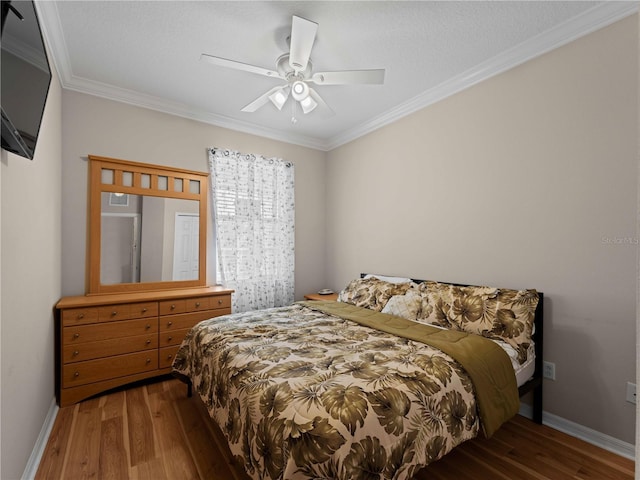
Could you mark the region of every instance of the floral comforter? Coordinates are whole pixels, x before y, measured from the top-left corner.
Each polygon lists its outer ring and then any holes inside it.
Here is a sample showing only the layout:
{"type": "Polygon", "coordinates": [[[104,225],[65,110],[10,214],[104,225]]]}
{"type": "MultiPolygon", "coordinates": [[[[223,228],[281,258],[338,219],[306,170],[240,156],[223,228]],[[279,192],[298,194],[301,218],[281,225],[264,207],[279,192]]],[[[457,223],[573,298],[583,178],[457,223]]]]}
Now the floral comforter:
{"type": "Polygon", "coordinates": [[[297,304],[292,306],[228,315],[201,322],[187,335],[174,361],[174,374],[189,378],[213,418],[227,437],[231,451],[245,467],[250,477],[258,479],[409,479],[422,467],[443,456],[457,445],[477,435],[480,427],[473,384],[462,366],[440,350],[410,339],[399,337],[297,304]]]}

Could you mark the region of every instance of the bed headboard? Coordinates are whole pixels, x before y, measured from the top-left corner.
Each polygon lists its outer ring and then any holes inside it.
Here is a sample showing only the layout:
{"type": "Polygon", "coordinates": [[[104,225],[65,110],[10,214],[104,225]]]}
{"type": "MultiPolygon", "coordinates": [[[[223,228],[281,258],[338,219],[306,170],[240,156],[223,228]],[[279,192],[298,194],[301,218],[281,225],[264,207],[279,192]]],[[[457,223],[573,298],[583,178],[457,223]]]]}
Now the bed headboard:
{"type": "MultiPolygon", "coordinates": [[[[533,420],[537,423],[542,424],[542,389],[543,367],[543,347],[544,301],[544,294],[538,291],[539,300],[534,315],[534,329],[532,337],[534,342],[535,356],[535,370],[533,378],[518,388],[521,396],[533,390],[533,420]]],[[[476,285],[472,285],[450,282],[438,282],[463,287],[476,287],[476,285]]],[[[414,279],[410,280],[416,283],[422,283],[427,280],[414,279]]],[[[368,273],[361,273],[359,277],[364,278],[368,273]]]]}

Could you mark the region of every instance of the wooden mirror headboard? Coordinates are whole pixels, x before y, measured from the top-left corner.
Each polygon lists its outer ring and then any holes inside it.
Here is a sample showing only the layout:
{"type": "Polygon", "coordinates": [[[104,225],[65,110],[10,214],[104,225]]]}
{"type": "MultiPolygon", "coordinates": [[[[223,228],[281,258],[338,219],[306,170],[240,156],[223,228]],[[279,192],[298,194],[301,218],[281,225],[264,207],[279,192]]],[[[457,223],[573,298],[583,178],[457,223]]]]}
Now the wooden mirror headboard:
{"type": "Polygon", "coordinates": [[[200,172],[89,155],[89,196],[87,294],[98,294],[168,289],[206,286],[206,225],[208,174],[200,172]]]}

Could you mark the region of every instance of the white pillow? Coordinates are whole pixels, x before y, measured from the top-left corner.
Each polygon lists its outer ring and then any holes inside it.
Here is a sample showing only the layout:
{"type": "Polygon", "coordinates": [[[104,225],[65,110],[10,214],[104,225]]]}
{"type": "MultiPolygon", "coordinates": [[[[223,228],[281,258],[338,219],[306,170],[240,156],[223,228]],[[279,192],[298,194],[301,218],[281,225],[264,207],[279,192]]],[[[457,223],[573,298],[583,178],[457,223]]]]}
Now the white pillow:
{"type": "Polygon", "coordinates": [[[369,274],[365,275],[364,279],[374,278],[391,283],[396,283],[394,284],[403,283],[407,283],[413,281],[409,278],[403,277],[385,276],[376,274],[369,274]]]}
{"type": "Polygon", "coordinates": [[[419,292],[413,290],[409,290],[403,295],[398,295],[391,297],[381,312],[397,316],[414,321],[419,317],[422,306],[422,298],[419,292]]]}

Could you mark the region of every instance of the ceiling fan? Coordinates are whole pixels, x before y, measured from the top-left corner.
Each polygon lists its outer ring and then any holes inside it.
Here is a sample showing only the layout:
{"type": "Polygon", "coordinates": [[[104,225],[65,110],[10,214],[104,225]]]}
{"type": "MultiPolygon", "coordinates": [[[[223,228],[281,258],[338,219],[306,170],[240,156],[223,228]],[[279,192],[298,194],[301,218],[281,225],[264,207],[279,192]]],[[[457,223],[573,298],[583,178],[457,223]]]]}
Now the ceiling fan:
{"type": "MultiPolygon", "coordinates": [[[[309,84],[324,85],[384,84],[385,69],[357,70],[321,72],[312,73],[312,64],[310,60],[310,56],[319,24],[294,15],[292,21],[291,35],[288,39],[290,51],[280,56],[276,62],[276,69],[272,70],[202,53],[200,59],[218,66],[240,70],[265,76],[284,80],[286,84],[274,87],[241,109],[244,112],[253,112],[270,102],[280,111],[290,95],[295,101],[294,105],[299,104],[304,114],[310,113],[319,106],[326,114],[333,115],[333,111],[309,84]]],[[[292,117],[292,123],[296,122],[295,113],[292,117]]]]}

